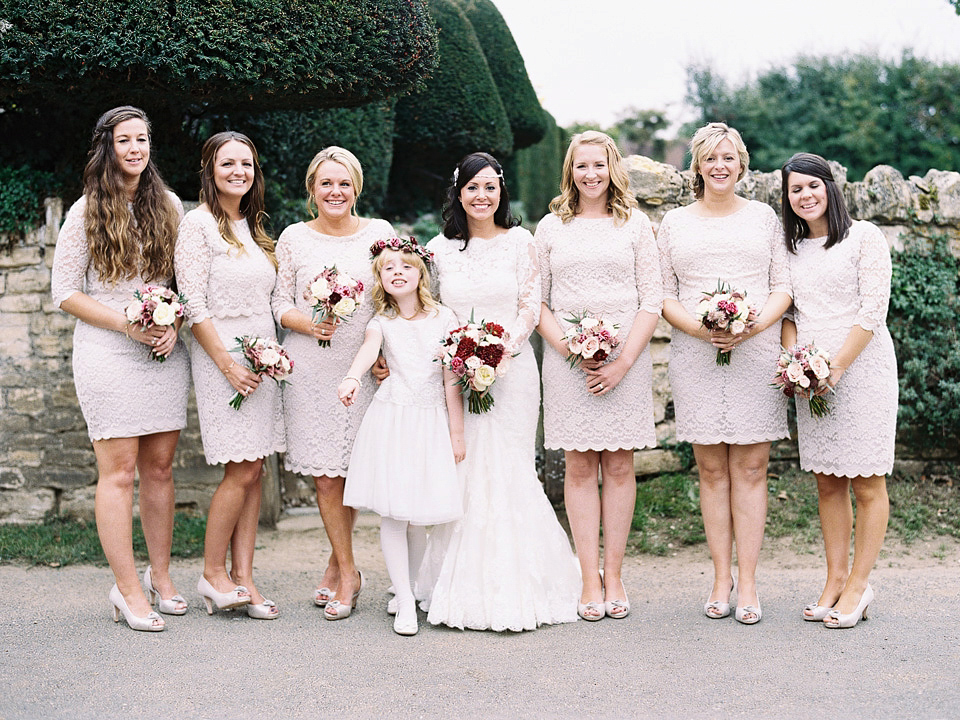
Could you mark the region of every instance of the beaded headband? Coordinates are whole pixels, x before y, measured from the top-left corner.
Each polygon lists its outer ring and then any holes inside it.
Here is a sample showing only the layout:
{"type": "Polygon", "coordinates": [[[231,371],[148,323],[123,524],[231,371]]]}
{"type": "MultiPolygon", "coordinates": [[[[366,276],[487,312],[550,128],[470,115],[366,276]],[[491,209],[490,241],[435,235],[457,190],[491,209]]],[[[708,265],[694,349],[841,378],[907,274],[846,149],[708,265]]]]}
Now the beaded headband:
{"type": "MultiPolygon", "coordinates": [[[[459,166],[454,169],[453,175],[453,184],[456,185],[458,181],[459,177],[459,166]]],[[[503,180],[503,172],[501,171],[496,173],[495,172],[495,177],[499,178],[499,179],[503,180]]]]}
{"type": "Polygon", "coordinates": [[[407,238],[392,237],[392,238],[378,240],[371,246],[370,251],[371,260],[376,257],[385,250],[391,250],[403,253],[411,253],[419,256],[429,267],[432,263],[434,255],[424,247],[418,244],[414,236],[407,238]]]}

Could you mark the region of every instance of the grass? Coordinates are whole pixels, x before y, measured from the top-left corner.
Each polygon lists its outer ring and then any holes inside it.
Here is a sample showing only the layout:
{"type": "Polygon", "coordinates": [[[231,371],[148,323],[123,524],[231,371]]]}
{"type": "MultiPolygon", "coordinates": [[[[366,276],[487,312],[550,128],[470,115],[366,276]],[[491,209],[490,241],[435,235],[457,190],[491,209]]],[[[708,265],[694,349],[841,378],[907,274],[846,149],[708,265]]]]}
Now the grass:
{"type": "MultiPolygon", "coordinates": [[[[49,516],[43,523],[32,525],[0,525],[0,563],[22,562],[34,565],[45,565],[57,567],[73,564],[106,565],[106,560],[100,545],[95,523],[91,521],[81,521],[59,516],[49,516]]],[[[204,518],[177,512],[174,522],[172,556],[186,558],[202,556],[203,544],[206,522],[204,518]]],[[[134,555],[139,560],[146,560],[148,556],[139,518],[135,518],[133,523],[134,555]]]]}
{"type": "MultiPolygon", "coordinates": [[[[705,542],[699,503],[699,486],[695,475],[684,474],[660,475],[639,484],[629,549],[634,552],[664,556],[675,549],[705,542]]],[[[960,494],[950,479],[940,482],[924,478],[892,477],[887,484],[891,507],[888,538],[898,540],[908,545],[914,542],[944,536],[960,539],[960,494]]],[[[813,546],[821,543],[815,479],[810,473],[791,471],[782,475],[769,477],[768,512],[765,534],[768,539],[792,538],[797,546],[813,546]]]]}

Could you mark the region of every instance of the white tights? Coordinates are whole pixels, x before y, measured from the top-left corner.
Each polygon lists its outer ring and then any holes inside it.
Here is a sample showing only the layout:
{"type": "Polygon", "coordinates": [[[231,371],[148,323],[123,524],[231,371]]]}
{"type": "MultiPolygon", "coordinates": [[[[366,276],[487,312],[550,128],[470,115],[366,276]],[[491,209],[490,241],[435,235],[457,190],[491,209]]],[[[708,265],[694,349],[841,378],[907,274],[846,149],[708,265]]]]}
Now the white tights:
{"type": "Polygon", "coordinates": [[[407,622],[416,620],[416,601],[413,589],[416,574],[423,560],[426,544],[426,527],[422,526],[412,525],[407,522],[387,517],[381,517],[381,546],[389,576],[396,592],[398,619],[407,622]]]}

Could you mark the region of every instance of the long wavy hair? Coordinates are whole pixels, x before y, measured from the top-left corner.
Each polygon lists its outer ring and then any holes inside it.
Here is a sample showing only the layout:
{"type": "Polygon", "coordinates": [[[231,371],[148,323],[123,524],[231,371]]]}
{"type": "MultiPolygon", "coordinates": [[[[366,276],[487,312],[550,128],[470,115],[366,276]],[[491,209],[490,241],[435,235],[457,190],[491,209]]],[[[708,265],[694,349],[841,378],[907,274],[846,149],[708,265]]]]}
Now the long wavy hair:
{"type": "Polygon", "coordinates": [[[83,174],[84,195],[86,199],[84,226],[90,249],[91,260],[101,282],[115,283],[139,275],[146,281],[161,280],[173,276],[173,258],[179,220],[178,212],[170,196],[170,191],[150,158],[141,174],[132,202],[132,213],[128,203],[124,174],[114,149],[114,130],[118,124],[131,119],[143,120],[150,138],[150,121],[141,109],[130,106],[121,106],[105,112],[98,120],[93,132],[89,158],[83,174]]]}
{"type": "Polygon", "coordinates": [[[498,176],[500,188],[500,203],[494,214],[494,221],[497,226],[506,229],[520,225],[521,219],[513,216],[510,209],[510,197],[503,176],[502,165],[491,155],[484,152],[477,152],[465,156],[457,165],[448,188],[442,211],[443,227],[444,236],[451,239],[459,239],[464,242],[461,250],[465,250],[470,239],[466,213],[460,201],[460,192],[473,178],[476,174],[489,165],[498,176]]]}
{"type": "Polygon", "coordinates": [[[712,122],[698,129],[692,138],[690,146],[692,179],[691,186],[697,200],[703,199],[705,189],[705,184],[700,168],[704,159],[712,153],[723,140],[730,140],[736,150],[741,166],[737,179],[738,182],[745,176],[749,168],[749,154],[740,134],[737,130],[721,122],[712,122]]]}
{"type": "Polygon", "coordinates": [[[314,193],[314,189],[317,173],[321,164],[329,160],[340,164],[347,170],[354,187],[354,202],[350,213],[359,218],[357,203],[363,188],[363,172],[361,164],[357,157],[347,149],[337,146],[328,146],[316,154],[309,164],[305,180],[307,195],[306,207],[312,219],[317,217],[318,209],[314,193]]]}
{"type": "Polygon", "coordinates": [[[785,241],[788,250],[795,254],[798,241],[809,236],[810,230],[808,224],[794,212],[789,200],[788,176],[794,172],[819,178],[824,184],[827,196],[827,206],[828,236],[823,248],[829,248],[839,243],[846,237],[853,222],[847,209],[841,192],[836,183],[828,163],[823,157],[810,153],[796,153],[781,168],[782,183],[782,209],[785,241]]]}
{"type": "Polygon", "coordinates": [[[566,223],[573,219],[580,211],[579,204],[579,191],[573,178],[573,159],[576,149],[583,145],[597,145],[605,149],[610,182],[608,187],[606,209],[615,217],[615,223],[619,225],[629,220],[633,209],[638,207],[637,200],[629,193],[629,176],[624,168],[622,155],[613,139],[605,133],[590,130],[573,136],[566,152],[563,164],[560,188],[561,193],[550,202],[550,210],[566,223]]]}
{"type": "Polygon", "coordinates": [[[206,203],[217,222],[220,233],[225,241],[242,252],[243,245],[232,229],[230,219],[221,205],[214,177],[216,156],[219,149],[229,142],[236,141],[249,148],[253,157],[254,177],[252,186],[241,199],[239,209],[247,223],[252,238],[276,269],[277,265],[274,240],[266,233],[263,224],[266,214],[264,207],[264,193],[265,185],[257,151],[251,140],[244,134],[232,131],[223,131],[212,136],[204,143],[201,154],[201,180],[200,201],[206,203]]]}
{"type": "MultiPolygon", "coordinates": [[[[381,277],[381,270],[389,258],[388,253],[398,252],[394,250],[384,250],[374,258],[372,269],[374,277],[374,284],[372,295],[375,313],[389,317],[395,317],[399,315],[399,308],[395,300],[383,287],[381,277]]],[[[421,257],[412,252],[401,252],[404,261],[417,268],[419,272],[419,277],[417,289],[418,310],[431,310],[436,313],[439,307],[431,292],[431,277],[427,265],[421,257]]]]}

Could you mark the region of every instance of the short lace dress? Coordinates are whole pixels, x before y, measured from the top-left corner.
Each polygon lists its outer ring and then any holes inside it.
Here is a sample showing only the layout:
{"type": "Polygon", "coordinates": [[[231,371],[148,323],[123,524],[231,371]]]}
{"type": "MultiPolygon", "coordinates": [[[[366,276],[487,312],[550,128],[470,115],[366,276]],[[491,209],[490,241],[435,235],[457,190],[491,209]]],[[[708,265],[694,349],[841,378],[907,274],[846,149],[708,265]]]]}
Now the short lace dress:
{"type": "MultiPolygon", "coordinates": [[[[668,372],[674,401],[677,440],[700,444],[753,444],[788,437],[785,397],[770,384],[780,346],[781,324],[779,320],[763,332],[749,338],[732,351],[729,366],[716,365],[716,350],[711,344],[674,329],[672,334],[668,372]]],[[[769,205],[752,201],[729,216],[716,218],[696,216],[689,206],[671,210],[664,216],[658,231],[664,297],[677,300],[692,316],[705,292],[714,292],[720,280],[746,292],[748,301],[759,313],[772,292],[790,293],[789,263],[779,220],[769,205]]]]}
{"type": "MultiPolygon", "coordinates": [[[[565,333],[571,326],[570,317],[583,312],[619,325],[621,345],[612,351],[609,361],[618,357],[639,309],[659,316],[662,303],[662,290],[658,251],[650,222],[642,212],[635,210],[627,222],[619,225],[611,218],[593,219],[575,218],[565,224],[553,213],[541,219],[536,232],[543,297],[565,333]]],[[[545,343],[542,369],[545,447],[553,449],[596,451],[654,447],[656,443],[652,386],[652,360],[647,346],[615,389],[600,397],[588,392],[583,368],[570,368],[565,357],[545,343]]]]}
{"type": "MultiPolygon", "coordinates": [[[[152,360],[148,346],[127,337],[124,333],[97,327],[77,320],[73,339],[73,371],[78,400],[92,441],[114,438],[133,437],[183,429],[187,424],[186,410],[190,379],[190,370],[187,350],[181,340],[163,363],[152,360]]],[[[106,306],[121,313],[134,298],[134,291],[151,284],[171,287],[172,278],[147,280],[138,276],[112,284],[101,281],[92,263],[84,222],[86,199],[84,195],[70,208],[59,233],[52,270],[51,287],[53,301],[58,307],[76,292],[82,292],[106,306]]],[[[170,194],[180,217],[184,213],[179,199],[170,194]]]]}
{"type": "MultiPolygon", "coordinates": [[[[186,315],[190,326],[210,318],[221,341],[238,365],[250,368],[238,347],[237,338],[248,335],[269,339],[277,339],[270,303],[277,273],[272,264],[251,236],[246,220],[231,223],[232,230],[244,246],[241,252],[221,237],[215,217],[210,212],[199,208],[187,213],[181,224],[175,257],[176,273],[180,288],[189,298],[186,315]]],[[[210,464],[256,460],[284,450],[284,430],[280,387],[272,380],[264,376],[255,392],[244,399],[238,411],[228,404],[236,391],[197,340],[193,338],[189,347],[205,459],[210,464]]],[[[293,383],[298,369],[294,357],[293,383]]]]}
{"type": "Polygon", "coordinates": [[[851,328],[856,325],[873,332],[873,338],[845,371],[832,393],[825,396],[831,413],[819,418],[811,416],[807,399],[796,398],[801,467],[806,471],[845,477],[888,475],[893,469],[898,397],[897,364],[892,340],[885,323],[890,294],[891,260],[887,242],[878,228],[869,222],[855,221],[846,238],[829,249],[823,247],[826,238],[810,238],[799,241],[796,255],[790,254],[790,266],[798,340],[800,344],[814,343],[834,356],[842,346],[851,328]]]}
{"type": "Polygon", "coordinates": [[[383,220],[373,219],[355,234],[342,237],[324,235],[312,229],[304,222],[286,227],[277,242],[278,275],[272,301],[274,316],[279,324],[284,313],[295,308],[311,318],[312,310],[303,293],[324,267],[334,267],[365,283],[365,299],[352,318],[338,327],[329,347],[321,348],[314,337],[291,331],[286,333],[283,343],[296,364],[295,375],[283,390],[283,398],[287,448],[283,463],[287,470],[307,476],[345,477],[355,437],[365,410],[374,396],[376,384],[371,375],[367,375],[354,405],[346,409],[337,397],[337,387],[349,368],[363,340],[367,322],[373,317],[372,291],[373,281],[369,248],[376,240],[389,238],[396,234],[390,224],[383,220]]]}

